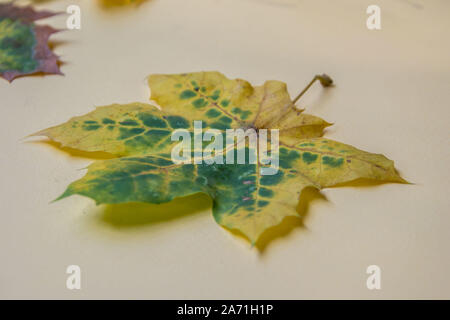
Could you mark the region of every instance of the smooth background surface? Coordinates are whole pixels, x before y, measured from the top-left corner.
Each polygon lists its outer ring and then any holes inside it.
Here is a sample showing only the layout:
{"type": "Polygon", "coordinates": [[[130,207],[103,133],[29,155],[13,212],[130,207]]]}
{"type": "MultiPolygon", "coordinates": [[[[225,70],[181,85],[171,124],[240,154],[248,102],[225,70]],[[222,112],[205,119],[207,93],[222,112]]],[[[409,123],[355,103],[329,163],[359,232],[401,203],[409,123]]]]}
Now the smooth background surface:
{"type": "MultiPolygon", "coordinates": [[[[32,77],[19,79],[10,84],[0,80],[1,127],[0,234],[0,298],[279,298],[450,298],[449,121],[450,82],[449,1],[392,0],[388,1],[234,0],[152,0],[137,9],[111,11],[101,9],[94,0],[74,1],[56,0],[42,3],[40,7],[64,11],[70,3],[80,3],[82,10],[82,30],[64,32],[52,37],[59,42],[55,50],[66,63],[62,68],[65,76],[32,77]],[[45,144],[21,140],[26,135],[93,110],[94,106],[148,100],[145,76],[151,73],[178,73],[201,70],[219,70],[231,78],[240,77],[259,85],[268,79],[285,80],[293,96],[317,73],[326,72],[334,78],[337,87],[324,91],[317,84],[301,102],[301,106],[335,124],[328,132],[327,137],[393,158],[400,173],[416,185],[389,184],[371,187],[326,189],[322,194],[328,199],[312,201],[304,222],[267,245],[262,253],[216,224],[208,208],[209,199],[200,197],[162,206],[95,207],[93,201],[77,196],[50,204],[70,182],[84,175],[83,168],[93,160],[71,156],[45,144]],[[369,31],[366,27],[366,7],[376,2],[382,9],[382,31],[369,31]],[[67,265],[78,264],[82,270],[82,291],[69,291],[65,286],[67,265]],[[382,290],[372,292],[366,288],[366,267],[372,264],[380,265],[382,272],[382,290]]],[[[42,21],[64,29],[65,17],[59,16],[42,21]]]]}

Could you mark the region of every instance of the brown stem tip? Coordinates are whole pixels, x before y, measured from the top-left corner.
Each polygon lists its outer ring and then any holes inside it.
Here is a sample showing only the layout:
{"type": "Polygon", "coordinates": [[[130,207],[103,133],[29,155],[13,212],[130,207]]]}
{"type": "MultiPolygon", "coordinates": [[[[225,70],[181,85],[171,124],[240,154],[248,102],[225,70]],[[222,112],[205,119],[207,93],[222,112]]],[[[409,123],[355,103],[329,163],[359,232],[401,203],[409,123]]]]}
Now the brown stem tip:
{"type": "Polygon", "coordinates": [[[295,104],[303,95],[313,84],[315,82],[318,80],[324,88],[325,87],[329,87],[333,85],[333,81],[327,74],[323,74],[321,75],[316,75],[310,82],[297,96],[293,101],[293,104],[295,104]]]}

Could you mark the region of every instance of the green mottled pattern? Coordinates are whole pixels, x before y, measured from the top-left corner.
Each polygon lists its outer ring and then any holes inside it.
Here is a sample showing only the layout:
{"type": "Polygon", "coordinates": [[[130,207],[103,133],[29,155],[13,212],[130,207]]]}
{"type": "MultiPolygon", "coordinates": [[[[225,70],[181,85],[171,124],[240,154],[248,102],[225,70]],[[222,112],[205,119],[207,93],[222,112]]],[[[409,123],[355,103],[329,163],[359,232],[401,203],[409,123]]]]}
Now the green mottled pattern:
{"type": "Polygon", "coordinates": [[[33,57],[33,51],[36,44],[36,40],[32,25],[34,24],[25,24],[17,20],[12,20],[8,18],[0,18],[0,72],[13,71],[17,71],[23,73],[28,73],[33,71],[38,67],[38,62],[33,57]]]}
{"type": "MultiPolygon", "coordinates": [[[[152,105],[137,103],[132,103],[127,105],[114,105],[98,108],[89,114],[79,117],[75,117],[62,125],[46,129],[35,134],[47,136],[67,147],[81,148],[88,151],[101,151],[110,153],[115,155],[150,154],[164,150],[169,150],[169,147],[179,142],[171,142],[171,134],[177,129],[185,129],[193,133],[193,123],[189,118],[179,115],[173,115],[162,112],[152,105]]],[[[207,114],[206,120],[202,120],[203,131],[210,129],[227,130],[233,120],[212,108],[207,114]]]]}
{"type": "Polygon", "coordinates": [[[183,116],[171,115],[162,112],[152,105],[137,103],[132,103],[127,105],[113,105],[105,107],[100,107],[85,116],[75,117],[62,125],[46,129],[35,134],[48,136],[57,142],[61,142],[64,146],[80,148],[89,151],[102,151],[116,155],[149,154],[166,150],[170,151],[170,146],[177,142],[171,142],[171,135],[175,129],[186,129],[192,132],[193,124],[183,116]]]}
{"type": "MultiPolygon", "coordinates": [[[[98,161],[90,166],[87,175],[81,179],[71,184],[60,198],[76,194],[87,196],[95,200],[97,204],[106,203],[120,203],[137,201],[155,203],[164,203],[176,198],[200,192],[210,195],[214,200],[213,212],[216,220],[220,221],[224,215],[233,215],[242,209],[249,214],[256,214],[261,212],[271,198],[275,197],[277,193],[276,186],[285,178],[284,170],[280,170],[275,176],[258,176],[258,170],[259,166],[255,164],[229,164],[195,165],[191,164],[177,165],[172,162],[169,154],[161,154],[156,156],[127,157],[102,161],[98,161]]],[[[293,167],[293,161],[300,159],[297,151],[284,152],[280,153],[280,162],[285,170],[293,167]]]]}

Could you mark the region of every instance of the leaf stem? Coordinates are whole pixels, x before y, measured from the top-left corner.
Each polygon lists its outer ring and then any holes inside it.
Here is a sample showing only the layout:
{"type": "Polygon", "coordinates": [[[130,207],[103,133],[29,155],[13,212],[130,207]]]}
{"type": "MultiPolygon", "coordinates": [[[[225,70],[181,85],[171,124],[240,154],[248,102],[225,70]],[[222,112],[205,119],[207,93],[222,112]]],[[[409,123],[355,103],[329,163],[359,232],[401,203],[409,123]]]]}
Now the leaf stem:
{"type": "Polygon", "coordinates": [[[332,86],[333,82],[333,81],[328,75],[324,74],[320,75],[316,75],[310,82],[296,97],[293,101],[293,104],[295,104],[303,95],[314,83],[315,81],[319,80],[323,87],[327,87],[332,86]]]}

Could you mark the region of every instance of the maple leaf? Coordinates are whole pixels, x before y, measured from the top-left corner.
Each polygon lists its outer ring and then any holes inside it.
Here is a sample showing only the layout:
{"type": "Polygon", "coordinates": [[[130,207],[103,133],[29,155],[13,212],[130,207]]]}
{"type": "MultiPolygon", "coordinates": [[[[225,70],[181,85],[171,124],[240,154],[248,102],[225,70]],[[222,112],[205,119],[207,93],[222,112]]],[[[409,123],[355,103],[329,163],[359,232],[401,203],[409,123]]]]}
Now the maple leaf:
{"type": "MultiPolygon", "coordinates": [[[[160,106],[162,110],[152,105],[139,103],[99,107],[94,111],[82,116],[73,118],[64,124],[43,130],[33,135],[49,137],[63,146],[91,152],[101,151],[117,156],[112,159],[96,161],[88,167],[88,172],[83,178],[72,183],[58,199],[77,194],[92,198],[99,204],[111,204],[131,202],[161,203],[196,193],[207,193],[213,200],[213,215],[217,223],[229,229],[240,230],[253,244],[265,230],[280,223],[286,216],[298,216],[296,209],[302,189],[309,187],[320,189],[363,178],[394,182],[405,182],[396,172],[393,162],[382,155],[366,152],[342,143],[322,138],[324,129],[331,124],[318,117],[304,113],[293,105],[315,80],[320,80],[325,87],[331,84],[331,79],[325,75],[315,77],[296,99],[291,100],[284,82],[267,80],[262,86],[253,86],[243,79],[230,80],[219,72],[200,72],[180,75],[151,75],[148,80],[151,91],[151,99],[160,106]],[[262,129],[279,129],[279,171],[273,175],[260,175],[260,167],[265,166],[259,160],[254,164],[180,164],[172,162],[171,151],[177,142],[171,140],[172,131],[182,128],[193,132],[193,120],[203,120],[204,129],[246,129],[253,128],[258,132],[262,129]]],[[[246,143],[242,148],[250,149],[246,143]]]]}
{"type": "Polygon", "coordinates": [[[35,11],[31,6],[19,7],[11,3],[0,4],[0,76],[11,82],[16,78],[20,76],[38,73],[57,74],[61,74],[58,64],[58,57],[51,50],[48,45],[48,41],[51,35],[59,31],[49,26],[38,26],[34,22],[40,19],[50,17],[57,14],[49,11],[35,11]]]}

